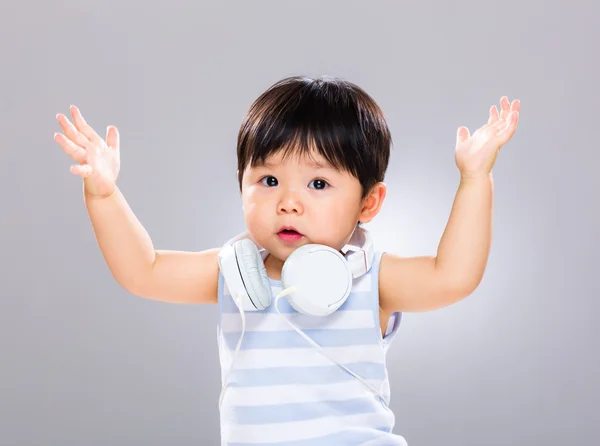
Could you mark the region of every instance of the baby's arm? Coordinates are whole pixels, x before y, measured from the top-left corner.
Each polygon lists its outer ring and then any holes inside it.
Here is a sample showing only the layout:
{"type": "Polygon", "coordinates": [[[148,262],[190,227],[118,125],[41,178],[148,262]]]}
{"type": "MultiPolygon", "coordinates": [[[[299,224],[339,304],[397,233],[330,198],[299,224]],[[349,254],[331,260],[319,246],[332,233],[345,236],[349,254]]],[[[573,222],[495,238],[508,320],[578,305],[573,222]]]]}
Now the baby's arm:
{"type": "Polygon", "coordinates": [[[116,187],[109,196],[100,198],[85,194],[85,202],[98,245],[110,271],[119,284],[129,292],[140,297],[176,303],[217,303],[218,264],[217,259],[218,249],[211,249],[199,252],[192,252],[155,250],[151,238],[131,209],[121,191],[116,187]]]}
{"type": "Polygon", "coordinates": [[[465,127],[459,128],[457,135],[456,162],[461,174],[461,180],[447,225],[440,242],[436,256],[427,256],[404,258],[390,254],[382,257],[379,277],[380,305],[384,313],[433,310],[450,305],[470,295],[479,285],[484,275],[491,245],[493,206],[493,181],[491,172],[499,149],[511,138],[516,129],[520,107],[520,101],[509,102],[504,96],[501,100],[502,112],[499,116],[495,105],[491,108],[488,123],[479,129],[471,136],[465,127]]]}
{"type": "Polygon", "coordinates": [[[189,303],[215,303],[217,299],[218,267],[217,259],[218,249],[212,249],[201,252],[156,251],[147,232],[135,216],[116,184],[120,169],[120,149],[119,134],[115,126],[108,126],[106,141],[99,136],[94,129],[87,124],[77,107],[71,106],[72,124],[64,114],[58,114],[57,119],[65,134],[56,133],[54,137],[63,149],[78,164],[71,166],[71,172],[83,178],[85,202],[99,247],[111,273],[120,285],[137,296],[170,302],[189,303]]]}

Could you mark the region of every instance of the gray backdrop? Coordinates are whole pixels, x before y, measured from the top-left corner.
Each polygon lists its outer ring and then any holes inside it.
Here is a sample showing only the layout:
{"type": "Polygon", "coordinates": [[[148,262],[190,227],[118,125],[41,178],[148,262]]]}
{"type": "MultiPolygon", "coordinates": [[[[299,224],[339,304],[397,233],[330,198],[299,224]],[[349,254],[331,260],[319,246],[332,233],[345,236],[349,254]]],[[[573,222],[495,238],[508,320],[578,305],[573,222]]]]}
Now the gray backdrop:
{"type": "Polygon", "coordinates": [[[369,226],[379,247],[403,255],[435,254],[459,183],[453,156],[456,128],[464,124],[472,131],[486,121],[488,108],[504,94],[523,101],[519,130],[501,152],[495,167],[495,208],[493,246],[485,278],[470,298],[440,311],[406,315],[389,355],[393,409],[397,415],[396,430],[412,445],[597,445],[599,383],[598,338],[598,188],[599,11],[592,1],[414,2],[303,1],[206,2],[177,0],[166,2],[68,1],[4,2],[0,9],[1,248],[0,351],[0,445],[218,445],[217,400],[220,388],[216,335],[216,307],[167,304],[134,297],[120,288],[110,276],[95,242],[82,199],[80,180],[68,171],[71,161],[53,140],[57,114],[75,103],[102,136],[110,123],[121,131],[122,169],[119,185],[158,248],[198,250],[217,246],[244,228],[235,174],[236,133],[249,104],[274,81],[291,74],[340,76],[359,84],[378,101],[388,118],[395,144],[387,177],[388,198],[379,217],[369,226]]]}

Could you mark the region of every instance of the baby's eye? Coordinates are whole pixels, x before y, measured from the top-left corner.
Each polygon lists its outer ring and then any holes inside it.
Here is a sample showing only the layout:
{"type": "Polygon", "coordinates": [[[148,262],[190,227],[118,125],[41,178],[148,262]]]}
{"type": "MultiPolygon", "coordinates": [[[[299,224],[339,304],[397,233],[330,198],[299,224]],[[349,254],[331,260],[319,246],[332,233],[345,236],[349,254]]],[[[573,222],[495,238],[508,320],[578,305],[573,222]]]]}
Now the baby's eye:
{"type": "Polygon", "coordinates": [[[310,184],[314,184],[314,188],[318,190],[321,190],[329,186],[327,182],[325,180],[319,179],[317,179],[312,181],[308,184],[310,188],[310,184]]]}
{"type": "Polygon", "coordinates": [[[276,178],[272,176],[267,176],[263,178],[262,177],[261,182],[262,184],[269,187],[273,187],[278,185],[278,182],[276,178]]]}

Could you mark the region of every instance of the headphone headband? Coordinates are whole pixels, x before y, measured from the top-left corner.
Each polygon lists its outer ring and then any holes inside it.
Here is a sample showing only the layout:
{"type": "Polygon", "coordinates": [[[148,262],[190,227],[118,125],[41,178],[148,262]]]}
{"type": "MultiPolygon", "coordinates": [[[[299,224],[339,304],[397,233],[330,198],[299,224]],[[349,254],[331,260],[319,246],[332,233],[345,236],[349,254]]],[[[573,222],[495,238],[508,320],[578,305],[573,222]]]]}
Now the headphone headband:
{"type": "Polygon", "coordinates": [[[374,254],[374,247],[371,234],[365,229],[359,226],[357,227],[348,243],[342,249],[343,252],[350,266],[353,278],[359,277],[367,273],[371,267],[374,254]],[[351,254],[346,254],[351,251],[351,254]]]}

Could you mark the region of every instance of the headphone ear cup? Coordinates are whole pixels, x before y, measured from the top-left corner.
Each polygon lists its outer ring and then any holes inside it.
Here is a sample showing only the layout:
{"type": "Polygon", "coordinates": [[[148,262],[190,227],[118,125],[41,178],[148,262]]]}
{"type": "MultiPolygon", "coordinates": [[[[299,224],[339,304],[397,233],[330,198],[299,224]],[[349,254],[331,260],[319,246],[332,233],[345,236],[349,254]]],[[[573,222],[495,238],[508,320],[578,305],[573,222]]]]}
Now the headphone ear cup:
{"type": "Polygon", "coordinates": [[[252,303],[258,310],[262,310],[268,307],[271,303],[272,296],[270,283],[268,277],[265,266],[259,251],[255,244],[250,239],[244,239],[234,243],[234,249],[241,276],[248,295],[252,303]]]}
{"type": "Polygon", "coordinates": [[[294,286],[295,291],[287,296],[288,303],[300,313],[315,316],[327,316],[336,311],[346,300],[350,293],[353,282],[350,266],[344,257],[336,250],[324,245],[308,244],[298,248],[291,253],[285,262],[282,271],[282,282],[284,289],[294,286]]]}

